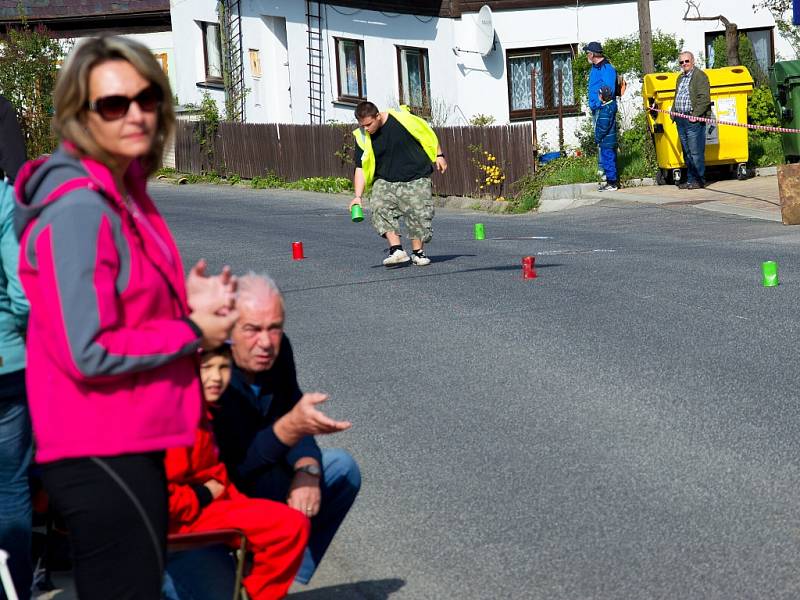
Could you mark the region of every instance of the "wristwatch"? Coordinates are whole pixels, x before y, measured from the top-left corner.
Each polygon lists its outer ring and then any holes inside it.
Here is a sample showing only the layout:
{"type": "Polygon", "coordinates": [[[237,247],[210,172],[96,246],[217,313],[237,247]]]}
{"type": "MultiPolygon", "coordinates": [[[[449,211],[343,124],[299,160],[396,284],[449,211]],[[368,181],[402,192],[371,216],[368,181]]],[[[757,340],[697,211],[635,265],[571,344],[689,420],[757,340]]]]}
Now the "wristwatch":
{"type": "Polygon", "coordinates": [[[295,469],[295,473],[301,472],[317,477],[321,477],[322,471],[319,465],[315,464],[307,464],[302,466],[295,469]]]}

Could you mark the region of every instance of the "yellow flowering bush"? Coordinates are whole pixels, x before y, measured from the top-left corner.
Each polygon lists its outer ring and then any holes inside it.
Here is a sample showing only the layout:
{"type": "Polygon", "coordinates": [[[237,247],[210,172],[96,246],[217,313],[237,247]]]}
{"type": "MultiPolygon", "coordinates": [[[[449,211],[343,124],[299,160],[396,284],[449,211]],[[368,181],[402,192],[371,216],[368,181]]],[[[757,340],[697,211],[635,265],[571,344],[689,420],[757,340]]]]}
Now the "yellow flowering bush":
{"type": "Polygon", "coordinates": [[[472,162],[476,168],[478,177],[474,180],[478,186],[478,191],[479,195],[489,195],[497,200],[504,200],[502,193],[506,177],[500,164],[498,164],[497,157],[493,154],[485,150],[479,145],[473,145],[468,148],[473,155],[472,162]]]}

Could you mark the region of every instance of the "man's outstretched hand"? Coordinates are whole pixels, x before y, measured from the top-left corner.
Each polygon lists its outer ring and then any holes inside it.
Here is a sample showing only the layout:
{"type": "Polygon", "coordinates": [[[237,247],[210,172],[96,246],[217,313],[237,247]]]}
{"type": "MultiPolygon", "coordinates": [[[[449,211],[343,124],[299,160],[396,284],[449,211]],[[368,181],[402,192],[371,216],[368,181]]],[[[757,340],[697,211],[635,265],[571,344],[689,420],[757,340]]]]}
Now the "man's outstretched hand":
{"type": "Polygon", "coordinates": [[[303,395],[291,411],[279,419],[274,426],[274,431],[279,440],[288,446],[293,446],[302,438],[308,435],[319,435],[330,434],[344,431],[352,427],[352,423],[348,421],[338,421],[331,418],[319,409],[319,405],[328,400],[328,395],[316,392],[312,392],[303,395]]]}

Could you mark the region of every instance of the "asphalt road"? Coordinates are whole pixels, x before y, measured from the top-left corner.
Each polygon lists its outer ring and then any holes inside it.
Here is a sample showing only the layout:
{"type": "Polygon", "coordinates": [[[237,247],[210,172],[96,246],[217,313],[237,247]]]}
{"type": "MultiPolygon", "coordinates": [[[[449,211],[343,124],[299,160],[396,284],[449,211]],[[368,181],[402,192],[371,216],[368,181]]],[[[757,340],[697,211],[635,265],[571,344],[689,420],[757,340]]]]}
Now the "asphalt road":
{"type": "Polygon", "coordinates": [[[175,234],[187,264],[205,256],[215,269],[227,262],[238,272],[252,270],[269,272],[285,291],[288,308],[287,332],[295,348],[302,387],[331,393],[329,414],[354,421],[353,430],[322,442],[350,449],[362,465],[363,491],[311,586],[296,589],[294,600],[361,599],[519,598],[554,599],[797,598],[800,594],[800,475],[798,449],[798,290],[800,286],[800,229],[693,209],[610,204],[545,215],[501,216],[442,210],[436,217],[430,267],[382,268],[383,244],[367,222],[350,223],[343,198],[222,187],[154,185],[152,191],[175,234]],[[760,287],[760,263],[768,258],[780,262],[780,287],[760,287]],[[537,280],[521,280],[520,259],[537,254],[537,280]],[[307,260],[292,261],[291,241],[303,241],[307,260]],[[487,241],[473,241],[472,226],[485,222],[487,241]]]}

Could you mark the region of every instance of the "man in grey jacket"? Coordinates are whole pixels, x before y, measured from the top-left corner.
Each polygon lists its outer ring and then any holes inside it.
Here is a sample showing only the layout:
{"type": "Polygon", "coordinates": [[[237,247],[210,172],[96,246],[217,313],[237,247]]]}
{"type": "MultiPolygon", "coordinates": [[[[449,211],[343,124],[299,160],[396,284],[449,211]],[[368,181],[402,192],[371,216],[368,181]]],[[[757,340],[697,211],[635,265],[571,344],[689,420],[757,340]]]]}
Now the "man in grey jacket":
{"type": "Polygon", "coordinates": [[[0,95],[0,192],[0,546],[10,554],[9,565],[17,595],[22,600],[30,598],[32,571],[30,559],[32,514],[28,475],[32,452],[32,436],[25,392],[25,331],[27,323],[28,304],[20,284],[17,270],[19,249],[13,226],[14,198],[12,183],[20,166],[25,160],[25,144],[12,104],[0,95]]]}
{"type": "Polygon", "coordinates": [[[687,181],[677,186],[682,189],[699,189],[704,187],[706,126],[705,122],[699,121],[698,117],[711,117],[710,85],[707,75],[695,65],[695,58],[691,52],[685,51],[679,55],[679,61],[682,72],[677,79],[675,95],[672,111],[683,114],[689,117],[674,117],[687,169],[687,181]]]}

